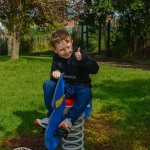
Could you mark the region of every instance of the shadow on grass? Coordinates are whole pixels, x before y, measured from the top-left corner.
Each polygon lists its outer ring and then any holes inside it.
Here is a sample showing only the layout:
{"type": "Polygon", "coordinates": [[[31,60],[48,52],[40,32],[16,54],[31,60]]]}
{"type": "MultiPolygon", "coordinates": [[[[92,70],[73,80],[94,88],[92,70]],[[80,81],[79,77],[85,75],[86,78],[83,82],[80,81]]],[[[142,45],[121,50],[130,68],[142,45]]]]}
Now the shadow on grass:
{"type": "Polygon", "coordinates": [[[150,79],[136,79],[138,80],[124,81],[118,81],[116,82],[112,80],[105,80],[100,83],[102,84],[93,84],[93,91],[97,91],[94,94],[94,98],[99,98],[101,97],[103,99],[112,99],[112,100],[117,98],[117,99],[121,101],[123,100],[127,100],[131,98],[135,98],[139,99],[144,98],[149,95],[150,87],[150,79]]]}
{"type": "Polygon", "coordinates": [[[150,89],[150,79],[140,79],[131,81],[123,82],[116,82],[109,80],[104,80],[101,84],[97,84],[93,85],[93,92],[95,87],[94,99],[100,99],[100,103],[102,103],[102,107],[99,111],[94,113],[91,118],[88,122],[89,126],[91,123],[91,129],[94,130],[95,135],[90,134],[90,138],[92,136],[96,137],[100,136],[98,139],[100,138],[99,144],[102,144],[103,139],[111,149],[128,150],[134,150],[141,149],[146,150],[150,149],[150,112],[150,97],[149,93],[150,89]],[[96,135],[97,131],[100,133],[96,135]],[[103,124],[105,127],[102,128],[103,124]],[[99,127],[99,132],[98,130],[99,127]]]}
{"type": "Polygon", "coordinates": [[[7,56],[0,56],[0,62],[7,61],[9,60],[9,57],[7,56]]]}
{"type": "Polygon", "coordinates": [[[0,131],[4,130],[5,128],[4,127],[0,125],[0,131]]]}
{"type": "Polygon", "coordinates": [[[19,133],[27,133],[31,134],[29,133],[34,133],[39,130],[40,132],[41,128],[40,127],[34,124],[34,120],[38,118],[43,118],[45,115],[42,113],[36,112],[38,111],[17,111],[13,113],[13,114],[22,119],[22,123],[17,127],[16,131],[19,133]]]}

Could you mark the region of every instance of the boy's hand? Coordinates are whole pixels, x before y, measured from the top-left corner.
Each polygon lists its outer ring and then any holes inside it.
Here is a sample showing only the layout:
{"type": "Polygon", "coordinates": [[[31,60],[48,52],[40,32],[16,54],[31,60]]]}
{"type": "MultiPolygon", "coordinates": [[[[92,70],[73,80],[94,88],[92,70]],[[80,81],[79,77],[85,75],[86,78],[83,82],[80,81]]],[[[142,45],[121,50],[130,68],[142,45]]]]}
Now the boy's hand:
{"type": "Polygon", "coordinates": [[[52,73],[53,78],[58,79],[60,78],[61,74],[62,73],[58,70],[54,71],[52,73]]]}
{"type": "Polygon", "coordinates": [[[82,55],[80,51],[80,46],[77,50],[77,52],[75,52],[75,56],[78,61],[82,60],[82,55]]]}

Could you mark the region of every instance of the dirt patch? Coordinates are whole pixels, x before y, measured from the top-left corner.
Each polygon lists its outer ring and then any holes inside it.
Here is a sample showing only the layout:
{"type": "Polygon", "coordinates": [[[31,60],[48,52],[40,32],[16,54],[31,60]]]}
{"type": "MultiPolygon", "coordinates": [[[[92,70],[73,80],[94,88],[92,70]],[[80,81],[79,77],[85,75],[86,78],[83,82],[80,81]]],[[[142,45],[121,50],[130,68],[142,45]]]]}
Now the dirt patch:
{"type": "Polygon", "coordinates": [[[44,139],[44,135],[42,134],[35,134],[31,135],[21,135],[18,137],[11,138],[6,140],[3,142],[1,147],[0,148],[2,150],[8,150],[6,149],[10,150],[9,149],[11,150],[15,148],[22,147],[30,148],[32,150],[46,150],[44,139]]]}

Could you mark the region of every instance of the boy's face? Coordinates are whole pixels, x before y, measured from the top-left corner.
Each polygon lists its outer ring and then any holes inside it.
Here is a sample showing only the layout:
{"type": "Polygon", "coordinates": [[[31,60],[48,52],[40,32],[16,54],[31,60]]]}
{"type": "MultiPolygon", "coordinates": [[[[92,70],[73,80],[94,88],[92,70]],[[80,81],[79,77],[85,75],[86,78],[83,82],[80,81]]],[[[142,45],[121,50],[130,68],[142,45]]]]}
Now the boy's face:
{"type": "Polygon", "coordinates": [[[65,42],[67,41],[64,40],[60,41],[60,43],[56,44],[55,49],[54,48],[55,53],[56,53],[62,58],[66,59],[70,58],[73,51],[72,46],[72,42],[71,41],[69,42],[65,42]]]}

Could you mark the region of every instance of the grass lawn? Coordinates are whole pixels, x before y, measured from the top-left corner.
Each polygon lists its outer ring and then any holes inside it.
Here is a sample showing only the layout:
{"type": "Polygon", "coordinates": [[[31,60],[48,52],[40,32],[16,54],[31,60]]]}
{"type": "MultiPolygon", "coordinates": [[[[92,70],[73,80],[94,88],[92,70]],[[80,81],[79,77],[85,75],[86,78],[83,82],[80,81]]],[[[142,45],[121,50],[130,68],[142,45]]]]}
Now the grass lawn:
{"type": "MultiPolygon", "coordinates": [[[[112,66],[100,65],[100,72],[96,75],[91,75],[93,82],[93,110],[91,115],[85,123],[85,150],[150,150],[150,71],[136,69],[122,68],[112,66]]],[[[48,57],[32,57],[22,56],[19,60],[13,61],[8,60],[7,57],[0,56],[0,150],[12,149],[12,147],[4,147],[4,141],[22,135],[26,135],[32,138],[40,132],[40,128],[34,125],[34,119],[45,117],[46,111],[43,100],[43,94],[42,85],[45,80],[49,79],[49,73],[52,59],[48,57]]],[[[26,147],[28,145],[20,145],[26,147]]]]}

